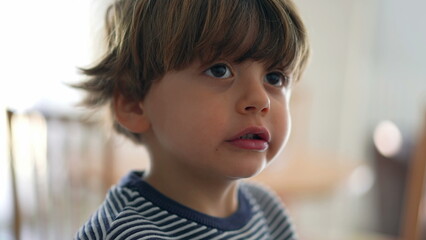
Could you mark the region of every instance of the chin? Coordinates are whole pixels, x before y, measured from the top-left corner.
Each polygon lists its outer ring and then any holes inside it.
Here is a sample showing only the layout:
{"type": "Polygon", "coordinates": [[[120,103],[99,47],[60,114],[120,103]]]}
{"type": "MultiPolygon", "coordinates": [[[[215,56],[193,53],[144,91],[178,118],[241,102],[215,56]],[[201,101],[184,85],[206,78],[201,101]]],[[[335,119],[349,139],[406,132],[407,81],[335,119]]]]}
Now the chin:
{"type": "Polygon", "coordinates": [[[255,176],[262,172],[265,169],[266,165],[266,161],[265,163],[247,164],[242,164],[239,166],[235,166],[237,167],[227,174],[230,178],[235,180],[242,179],[250,178],[255,176]]]}

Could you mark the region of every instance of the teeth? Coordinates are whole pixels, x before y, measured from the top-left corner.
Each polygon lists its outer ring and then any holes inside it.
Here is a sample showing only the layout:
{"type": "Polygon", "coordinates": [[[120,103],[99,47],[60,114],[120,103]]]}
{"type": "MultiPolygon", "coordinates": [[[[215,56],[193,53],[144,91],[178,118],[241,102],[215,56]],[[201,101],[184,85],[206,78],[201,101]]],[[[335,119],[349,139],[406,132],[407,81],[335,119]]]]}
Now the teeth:
{"type": "Polygon", "coordinates": [[[258,135],[252,134],[246,134],[248,135],[241,136],[240,139],[260,139],[256,136],[258,135]]]}

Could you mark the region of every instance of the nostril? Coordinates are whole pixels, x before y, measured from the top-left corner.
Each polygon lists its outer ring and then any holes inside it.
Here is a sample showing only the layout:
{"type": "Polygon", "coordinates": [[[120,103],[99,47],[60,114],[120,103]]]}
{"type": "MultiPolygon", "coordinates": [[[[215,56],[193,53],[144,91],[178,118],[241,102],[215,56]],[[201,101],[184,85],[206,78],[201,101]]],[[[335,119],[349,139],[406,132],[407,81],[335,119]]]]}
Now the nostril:
{"type": "Polygon", "coordinates": [[[269,111],[269,107],[264,107],[260,108],[255,106],[247,106],[243,109],[247,112],[261,112],[265,113],[269,111]]]}
{"type": "Polygon", "coordinates": [[[257,109],[255,106],[248,106],[244,108],[246,109],[244,110],[249,111],[253,111],[257,109]]]}

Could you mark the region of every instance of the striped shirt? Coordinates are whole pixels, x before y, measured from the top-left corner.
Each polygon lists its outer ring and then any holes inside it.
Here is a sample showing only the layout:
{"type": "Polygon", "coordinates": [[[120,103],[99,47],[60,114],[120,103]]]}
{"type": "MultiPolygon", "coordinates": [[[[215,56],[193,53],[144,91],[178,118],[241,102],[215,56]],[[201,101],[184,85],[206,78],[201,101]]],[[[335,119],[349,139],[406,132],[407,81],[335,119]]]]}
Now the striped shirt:
{"type": "Polygon", "coordinates": [[[237,211],[229,217],[221,218],[209,216],[186,207],[160,193],[142,179],[142,172],[131,172],[116,186],[110,189],[105,201],[74,237],[78,240],[114,239],[222,239],[236,240],[241,239],[294,240],[296,237],[289,219],[279,199],[269,191],[260,186],[251,183],[243,182],[239,185],[238,197],[239,205],[237,211]]]}

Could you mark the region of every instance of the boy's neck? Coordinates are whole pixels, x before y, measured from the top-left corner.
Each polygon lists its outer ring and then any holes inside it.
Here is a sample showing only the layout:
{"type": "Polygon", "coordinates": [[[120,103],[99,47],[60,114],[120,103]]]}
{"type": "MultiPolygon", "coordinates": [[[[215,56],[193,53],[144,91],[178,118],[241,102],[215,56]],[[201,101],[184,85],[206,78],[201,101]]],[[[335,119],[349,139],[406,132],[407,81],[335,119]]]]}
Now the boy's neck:
{"type": "Polygon", "coordinates": [[[147,182],[157,190],[166,196],[183,205],[199,212],[216,217],[228,217],[237,211],[238,205],[237,189],[238,183],[236,180],[225,181],[221,183],[216,180],[215,181],[204,176],[200,177],[198,174],[189,173],[181,174],[180,171],[156,171],[153,169],[145,174],[144,179],[147,182]]]}

